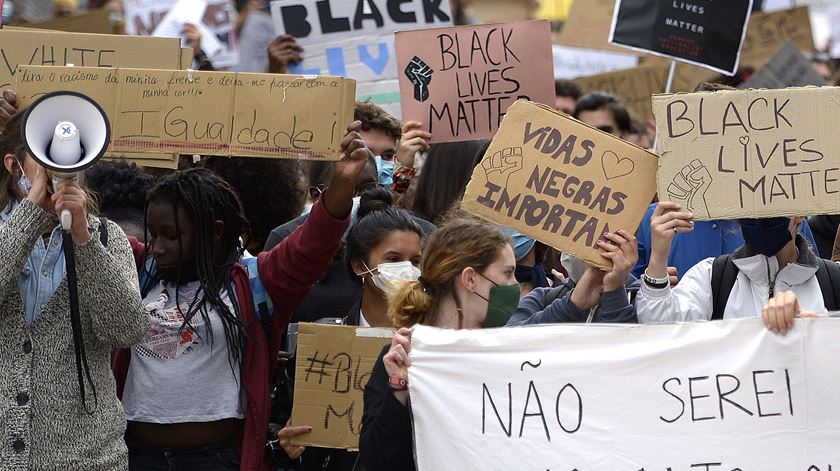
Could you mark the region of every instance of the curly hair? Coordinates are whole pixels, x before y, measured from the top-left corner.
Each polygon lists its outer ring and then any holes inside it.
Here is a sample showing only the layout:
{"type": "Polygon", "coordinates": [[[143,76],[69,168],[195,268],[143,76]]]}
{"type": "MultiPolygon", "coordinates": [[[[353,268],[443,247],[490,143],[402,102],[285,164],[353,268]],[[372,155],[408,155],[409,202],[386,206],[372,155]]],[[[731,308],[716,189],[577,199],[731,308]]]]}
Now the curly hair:
{"type": "Polygon", "coordinates": [[[248,245],[262,247],[273,229],[299,216],[304,205],[304,192],[302,188],[299,162],[295,160],[282,160],[241,157],[233,158],[213,157],[206,160],[205,167],[227,182],[238,195],[250,226],[248,245]]]}
{"type": "Polygon", "coordinates": [[[401,138],[402,129],[400,121],[393,117],[382,108],[368,100],[364,101],[357,101],[355,106],[354,115],[354,120],[362,122],[362,130],[367,131],[374,129],[380,129],[390,136],[397,140],[401,138]]]}

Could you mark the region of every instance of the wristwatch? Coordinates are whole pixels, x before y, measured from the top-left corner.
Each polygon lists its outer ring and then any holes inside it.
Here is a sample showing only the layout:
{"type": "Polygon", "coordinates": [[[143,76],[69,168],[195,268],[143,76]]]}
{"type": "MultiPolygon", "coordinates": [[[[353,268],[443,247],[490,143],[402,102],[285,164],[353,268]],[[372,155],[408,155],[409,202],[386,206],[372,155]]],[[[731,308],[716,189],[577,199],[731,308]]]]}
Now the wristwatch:
{"type": "Polygon", "coordinates": [[[647,286],[654,289],[664,289],[668,287],[671,279],[667,276],[663,278],[655,278],[648,275],[647,270],[642,274],[642,279],[647,286]]]}

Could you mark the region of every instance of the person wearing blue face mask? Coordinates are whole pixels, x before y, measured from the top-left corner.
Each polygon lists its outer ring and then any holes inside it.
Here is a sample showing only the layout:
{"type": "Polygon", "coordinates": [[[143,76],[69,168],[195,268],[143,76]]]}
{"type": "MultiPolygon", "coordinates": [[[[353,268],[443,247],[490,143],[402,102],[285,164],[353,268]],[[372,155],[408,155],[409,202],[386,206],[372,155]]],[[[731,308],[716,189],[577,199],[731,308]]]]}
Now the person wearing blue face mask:
{"type": "Polygon", "coordinates": [[[548,279],[544,265],[544,261],[546,249],[544,245],[520,233],[506,227],[500,227],[500,231],[505,235],[511,238],[516,262],[516,269],[515,274],[516,280],[520,283],[521,293],[521,297],[524,297],[536,288],[545,288],[549,287],[548,279]]]}
{"type": "MultiPolygon", "coordinates": [[[[836,263],[818,258],[807,241],[796,229],[802,218],[794,218],[742,219],[738,221],[745,243],[732,254],[703,260],[688,271],[674,290],[669,285],[666,264],[675,234],[690,232],[694,227],[693,215],[672,202],[659,202],[651,221],[652,242],[650,263],[642,277],[643,283],[636,300],[636,309],[640,323],[679,321],[708,320],[760,317],[765,305],[780,293],[791,292],[798,298],[803,310],[821,314],[837,309],[837,302],[840,298],[840,269],[836,263]]],[[[778,325],[765,319],[766,326],[778,332],[778,325]]]]}

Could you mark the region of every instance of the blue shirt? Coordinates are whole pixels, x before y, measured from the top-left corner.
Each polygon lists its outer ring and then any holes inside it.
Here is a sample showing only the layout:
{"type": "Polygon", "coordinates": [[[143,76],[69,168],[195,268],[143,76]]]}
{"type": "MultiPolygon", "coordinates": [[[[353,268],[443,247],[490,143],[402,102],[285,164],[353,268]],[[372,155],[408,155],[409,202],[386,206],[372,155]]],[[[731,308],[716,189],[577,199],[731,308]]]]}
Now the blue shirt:
{"type": "MultiPolygon", "coordinates": [[[[730,254],[745,243],[737,220],[715,220],[713,221],[695,221],[694,228],[691,232],[677,234],[674,239],[668,259],[667,266],[677,268],[679,277],[683,276],[689,269],[704,259],[716,257],[725,254],[730,254]]],[[[649,265],[651,241],[651,219],[657,204],[652,204],[648,209],[640,225],[637,235],[639,254],[639,260],[631,273],[639,279],[649,265]]],[[[799,225],[799,231],[810,243],[815,254],[819,256],[815,240],[806,219],[799,225]]]]}
{"type": "MultiPolygon", "coordinates": [[[[66,273],[65,262],[62,241],[62,232],[59,225],[51,233],[48,240],[39,236],[18,277],[20,291],[24,306],[25,318],[28,325],[32,325],[35,320],[64,278],[66,273]]],[[[0,220],[7,221],[19,204],[16,202],[11,204],[0,213],[0,220]]]]}

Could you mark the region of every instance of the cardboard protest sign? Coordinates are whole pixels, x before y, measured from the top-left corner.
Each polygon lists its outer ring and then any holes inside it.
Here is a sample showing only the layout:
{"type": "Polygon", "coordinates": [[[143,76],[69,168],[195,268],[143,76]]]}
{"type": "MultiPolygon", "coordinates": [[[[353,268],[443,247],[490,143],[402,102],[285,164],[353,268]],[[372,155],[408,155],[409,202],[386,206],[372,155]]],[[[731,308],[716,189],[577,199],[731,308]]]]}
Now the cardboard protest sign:
{"type": "Polygon", "coordinates": [[[740,49],[745,37],[753,0],[730,0],[723,2],[692,2],[665,0],[618,0],[614,14],[609,38],[611,43],[620,45],[704,67],[733,76],[738,68],[740,49]]]}
{"type": "Polygon", "coordinates": [[[12,88],[19,65],[62,65],[73,64],[80,67],[128,67],[181,69],[181,51],[178,39],[166,38],[140,38],[117,35],[103,35],[17,29],[1,29],[0,37],[0,89],[12,88]]]}
{"type": "Polygon", "coordinates": [[[756,12],[751,16],[750,23],[741,53],[741,66],[761,67],[770,58],[788,41],[793,42],[800,51],[808,53],[814,50],[814,44],[808,6],[802,6],[797,8],[769,13],[756,12]]]}
{"type": "Polygon", "coordinates": [[[743,89],[752,88],[776,88],[799,87],[812,85],[817,86],[823,86],[827,83],[812,66],[809,60],[804,57],[794,44],[789,42],[779,50],[770,62],[752,75],[749,79],[742,83],[739,87],[743,89]]]}
{"type": "Polygon", "coordinates": [[[571,79],[636,67],[640,63],[637,55],[623,53],[553,45],[554,79],[571,79]]]}
{"type": "MultiPolygon", "coordinates": [[[[651,101],[652,95],[665,92],[669,70],[669,64],[650,65],[579,78],[575,81],[585,93],[596,91],[604,91],[620,97],[627,108],[637,116],[643,119],[652,116],[651,101]]],[[[672,85],[672,91],[679,92],[693,91],[697,85],[703,81],[704,70],[685,64],[677,64],[674,81],[672,85]]]]}
{"type": "Polygon", "coordinates": [[[657,156],[610,135],[590,127],[547,106],[518,101],[510,108],[502,125],[480,164],[476,166],[462,202],[464,209],[483,218],[511,228],[564,252],[573,254],[593,265],[606,269],[611,266],[610,261],[602,257],[596,243],[604,233],[624,229],[631,233],[635,232],[656,191],[657,156]]]}
{"type": "Polygon", "coordinates": [[[625,48],[615,46],[609,43],[609,36],[616,0],[587,0],[572,2],[567,20],[562,29],[558,39],[559,44],[575,47],[597,49],[625,53],[627,52],[625,48]]]}
{"type": "Polygon", "coordinates": [[[389,329],[383,329],[301,323],[299,327],[295,377],[294,406],[292,413],[292,423],[296,425],[311,425],[313,432],[292,438],[292,443],[298,445],[348,449],[357,449],[364,407],[363,392],[375,364],[384,346],[390,344],[394,333],[389,329]]]}
{"type": "Polygon", "coordinates": [[[238,15],[231,1],[227,0],[124,0],[126,34],[133,35],[175,37],[181,37],[184,23],[191,23],[196,25],[202,35],[202,48],[215,67],[230,67],[239,62],[239,49],[236,36],[236,24],[238,15]]]}
{"type": "Polygon", "coordinates": [[[836,151],[840,146],[840,138],[833,120],[813,118],[834,116],[840,108],[840,87],[807,87],[778,90],[745,90],[690,94],[658,95],[652,99],[657,125],[657,147],[661,155],[658,177],[659,197],[681,203],[700,220],[826,214],[840,214],[840,157],[836,151]]]}
{"type": "Polygon", "coordinates": [[[549,21],[530,21],[397,32],[397,60],[401,71],[399,81],[404,121],[419,121],[432,136],[432,143],[492,138],[508,108],[519,98],[547,104],[554,104],[554,85],[549,21]]]}
{"type": "Polygon", "coordinates": [[[729,321],[634,326],[597,324],[461,330],[415,326],[411,339],[411,365],[408,370],[417,471],[458,470],[632,470],[637,471],[836,470],[840,461],[837,392],[840,388],[840,322],[836,319],[798,319],[787,336],[773,335],[758,318],[729,321]],[[453,435],[441,431],[457,429],[457,445],[453,445],[453,435]]]}
{"type": "Polygon", "coordinates": [[[110,34],[114,32],[114,28],[110,20],[110,14],[107,10],[99,9],[88,13],[66,17],[58,18],[46,21],[35,23],[22,24],[21,27],[70,32],[85,33],[110,34]]]}
{"type": "Polygon", "coordinates": [[[400,30],[411,30],[452,25],[452,17],[448,0],[402,0],[398,5],[390,0],[276,0],[270,3],[276,34],[289,34],[296,37],[298,42],[304,49],[304,62],[290,66],[289,73],[342,76],[352,78],[358,81],[358,91],[366,93],[364,97],[392,111],[399,117],[399,94],[397,60],[394,44],[394,32],[400,30]]]}
{"type": "Polygon", "coordinates": [[[17,83],[18,98],[25,104],[48,92],[60,89],[93,93],[111,121],[111,152],[168,153],[329,160],[341,158],[339,146],[346,126],[353,118],[355,83],[350,80],[332,77],[304,77],[287,75],[140,69],[59,68],[21,65],[17,83]]]}

